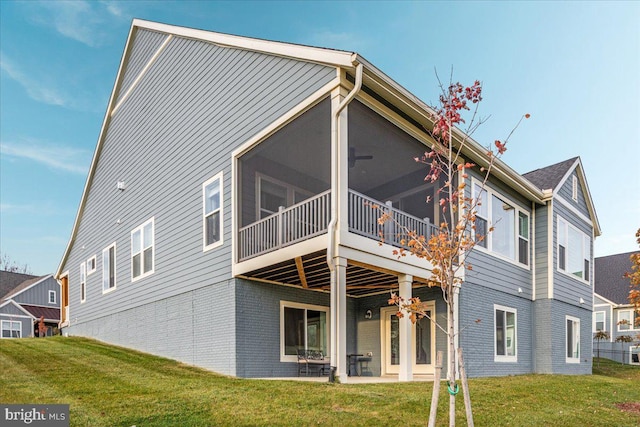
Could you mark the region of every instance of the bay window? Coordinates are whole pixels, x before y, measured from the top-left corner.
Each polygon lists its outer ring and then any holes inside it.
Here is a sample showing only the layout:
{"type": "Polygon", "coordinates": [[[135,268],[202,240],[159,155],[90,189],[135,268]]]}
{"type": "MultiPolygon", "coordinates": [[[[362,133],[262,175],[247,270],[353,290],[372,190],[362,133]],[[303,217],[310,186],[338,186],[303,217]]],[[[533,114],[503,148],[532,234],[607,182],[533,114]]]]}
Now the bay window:
{"type": "Polygon", "coordinates": [[[590,237],[562,218],[558,216],[558,238],[558,262],[557,266],[558,270],[573,276],[581,280],[589,282],[590,278],[591,242],[590,237]]]}
{"type": "Polygon", "coordinates": [[[474,234],[478,247],[484,248],[493,253],[526,266],[529,266],[529,214],[503,196],[496,193],[490,188],[482,189],[479,183],[473,182],[473,197],[480,202],[476,205],[476,218],[474,234]]]}

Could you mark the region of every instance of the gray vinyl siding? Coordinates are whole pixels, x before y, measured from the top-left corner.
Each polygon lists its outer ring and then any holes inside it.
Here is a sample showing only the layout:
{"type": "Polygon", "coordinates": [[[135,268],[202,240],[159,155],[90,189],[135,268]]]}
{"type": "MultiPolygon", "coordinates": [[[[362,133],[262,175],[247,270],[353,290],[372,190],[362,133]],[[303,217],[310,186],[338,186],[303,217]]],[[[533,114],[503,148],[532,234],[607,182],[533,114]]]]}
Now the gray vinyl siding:
{"type": "MultiPolygon", "coordinates": [[[[109,122],[73,246],[62,271],[69,271],[70,295],[70,319],[76,330],[82,323],[104,318],[108,315],[165,300],[217,283],[223,283],[231,277],[231,152],[335,77],[334,68],[235,49],[223,48],[208,43],[176,37],[168,45],[109,122]],[[223,189],[223,246],[203,252],[202,183],[220,172],[224,172],[223,189]],[[151,218],[155,221],[154,273],[135,282],[131,281],[131,231],[151,218]],[[102,250],[116,242],[116,290],[102,294],[102,250]],[[93,255],[97,256],[97,272],[87,276],[87,301],[80,304],[79,272],[81,263],[93,255]],[[116,189],[117,181],[125,181],[126,189],[122,191],[116,189]]],[[[219,335],[223,324],[210,323],[208,334],[219,335]]],[[[107,333],[103,327],[95,332],[107,333]]]]}
{"type": "Polygon", "coordinates": [[[567,273],[562,272],[558,270],[558,215],[577,228],[582,232],[588,236],[592,236],[593,232],[592,227],[577,217],[561,203],[553,202],[554,214],[554,241],[553,248],[554,252],[553,265],[554,273],[553,296],[554,299],[575,305],[583,305],[586,308],[592,309],[593,293],[593,239],[590,237],[591,245],[591,251],[589,283],[580,280],[567,273]],[[584,300],[583,304],[580,303],[580,297],[584,300]]]}
{"type": "Polygon", "coordinates": [[[123,96],[131,86],[142,70],[145,67],[167,37],[169,35],[143,29],[138,29],[133,36],[133,46],[129,54],[125,69],[123,71],[123,78],[116,98],[119,102],[123,96]]]}
{"type": "Polygon", "coordinates": [[[0,314],[5,315],[28,316],[28,314],[23,311],[15,305],[11,303],[9,303],[0,308],[0,314]]]}
{"type": "Polygon", "coordinates": [[[459,317],[460,339],[459,344],[463,351],[467,375],[471,377],[512,375],[529,373],[533,372],[534,341],[533,343],[534,320],[532,309],[532,303],[529,299],[512,295],[482,286],[464,283],[460,291],[459,302],[459,317]],[[495,313],[494,304],[510,308],[516,310],[516,330],[517,362],[495,362],[495,313]]]}
{"type": "Polygon", "coordinates": [[[21,304],[35,305],[56,308],[60,308],[60,286],[52,276],[49,276],[31,287],[11,297],[15,301],[21,304]],[[56,292],[56,303],[53,304],[49,303],[49,291],[53,291],[56,292]]]}
{"type": "Polygon", "coordinates": [[[535,255],[533,261],[535,264],[535,299],[548,298],[549,294],[549,267],[548,263],[549,253],[549,209],[553,209],[547,205],[542,206],[536,206],[535,213],[535,227],[534,231],[535,247],[535,255]]]}
{"type": "Polygon", "coordinates": [[[562,186],[558,191],[558,195],[560,196],[572,206],[577,209],[580,213],[586,217],[590,217],[590,215],[585,198],[584,193],[584,189],[581,181],[577,173],[576,168],[572,173],[567,179],[562,186]],[[572,184],[574,175],[577,179],[578,190],[577,193],[577,201],[574,201],[572,197],[572,184]]]}
{"type": "Polygon", "coordinates": [[[235,300],[235,288],[232,280],[227,280],[166,298],[150,302],[122,311],[102,312],[101,316],[85,322],[75,322],[72,317],[71,326],[65,329],[65,334],[90,337],[145,352],[171,358],[228,375],[236,375],[235,356],[235,333],[234,329],[235,313],[235,305],[223,303],[235,300]],[[225,308],[213,310],[212,307],[225,308]]]}

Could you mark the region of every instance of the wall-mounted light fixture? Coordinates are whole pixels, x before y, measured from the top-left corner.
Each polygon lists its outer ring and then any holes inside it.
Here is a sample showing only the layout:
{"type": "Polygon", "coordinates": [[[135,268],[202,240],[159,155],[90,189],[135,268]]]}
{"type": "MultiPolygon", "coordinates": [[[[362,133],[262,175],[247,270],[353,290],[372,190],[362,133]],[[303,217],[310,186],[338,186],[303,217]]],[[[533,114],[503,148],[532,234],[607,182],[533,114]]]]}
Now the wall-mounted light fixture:
{"type": "Polygon", "coordinates": [[[582,297],[579,299],[579,303],[581,304],[584,304],[585,302],[583,298],[582,297]]]}
{"type": "Polygon", "coordinates": [[[521,287],[518,288],[518,293],[523,293],[523,291],[521,287]]]}
{"type": "Polygon", "coordinates": [[[365,312],[365,319],[371,319],[372,317],[372,311],[370,309],[365,312]]]}
{"type": "Polygon", "coordinates": [[[126,187],[126,186],[124,181],[117,181],[117,189],[121,191],[124,191],[126,187]]]}

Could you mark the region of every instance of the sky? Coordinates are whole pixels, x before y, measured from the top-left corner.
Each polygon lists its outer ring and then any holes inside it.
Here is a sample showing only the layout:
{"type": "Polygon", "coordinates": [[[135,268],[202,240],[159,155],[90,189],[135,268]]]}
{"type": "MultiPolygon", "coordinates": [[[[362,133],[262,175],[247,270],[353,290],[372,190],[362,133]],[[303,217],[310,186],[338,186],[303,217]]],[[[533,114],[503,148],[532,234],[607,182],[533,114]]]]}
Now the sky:
{"type": "Polygon", "coordinates": [[[34,275],[54,273],[66,248],[132,20],[136,18],[213,31],[356,52],[428,104],[436,104],[439,91],[435,71],[447,82],[453,69],[453,80],[470,86],[476,78],[483,83],[482,116],[489,118],[473,136],[483,145],[505,137],[524,113],[532,114],[513,135],[503,160],[520,174],[580,155],[603,234],[595,240],[595,257],[638,250],[634,235],[640,223],[640,2],[507,2],[326,2],[102,1],[0,1],[0,251],[21,265],[27,264],[34,275]]]}

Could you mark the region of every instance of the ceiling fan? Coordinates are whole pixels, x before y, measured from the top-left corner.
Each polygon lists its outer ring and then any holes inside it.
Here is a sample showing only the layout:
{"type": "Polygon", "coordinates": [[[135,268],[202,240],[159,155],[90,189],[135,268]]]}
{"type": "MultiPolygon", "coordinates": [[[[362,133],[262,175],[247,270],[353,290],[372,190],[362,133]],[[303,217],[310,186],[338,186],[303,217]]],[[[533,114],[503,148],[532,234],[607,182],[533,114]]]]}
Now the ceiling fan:
{"type": "Polygon", "coordinates": [[[356,147],[349,147],[348,158],[348,164],[349,168],[353,168],[354,167],[357,160],[369,160],[373,159],[373,155],[356,155],[355,148],[356,147]]]}

